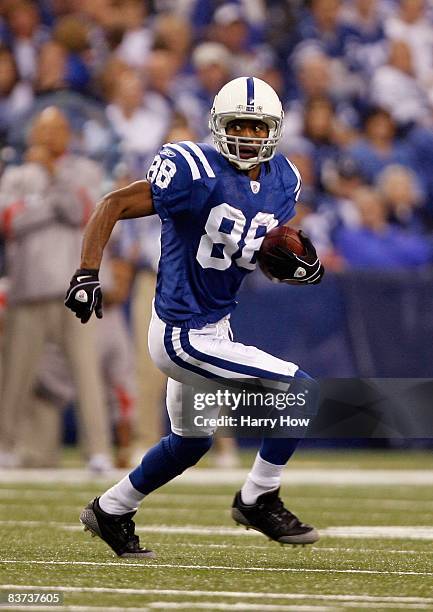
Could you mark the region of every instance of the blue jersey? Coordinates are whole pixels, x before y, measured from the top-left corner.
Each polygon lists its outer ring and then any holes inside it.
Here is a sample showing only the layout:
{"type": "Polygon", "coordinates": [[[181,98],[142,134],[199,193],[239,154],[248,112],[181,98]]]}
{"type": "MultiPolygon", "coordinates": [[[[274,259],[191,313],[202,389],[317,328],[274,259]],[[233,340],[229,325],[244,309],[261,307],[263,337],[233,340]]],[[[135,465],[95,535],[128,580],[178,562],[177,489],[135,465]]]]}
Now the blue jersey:
{"type": "Polygon", "coordinates": [[[161,248],[155,303],[156,312],[163,321],[188,328],[198,328],[217,321],[232,311],[236,305],[236,295],[244,277],[256,268],[256,255],[267,232],[278,225],[284,224],[294,216],[294,207],[300,191],[300,176],[295,166],[279,153],[271,161],[261,164],[259,180],[253,181],[244,173],[238,170],[223,156],[210,145],[182,142],[166,144],[155,158],[147,174],[147,179],[151,182],[154,206],[162,221],[161,248]]]}

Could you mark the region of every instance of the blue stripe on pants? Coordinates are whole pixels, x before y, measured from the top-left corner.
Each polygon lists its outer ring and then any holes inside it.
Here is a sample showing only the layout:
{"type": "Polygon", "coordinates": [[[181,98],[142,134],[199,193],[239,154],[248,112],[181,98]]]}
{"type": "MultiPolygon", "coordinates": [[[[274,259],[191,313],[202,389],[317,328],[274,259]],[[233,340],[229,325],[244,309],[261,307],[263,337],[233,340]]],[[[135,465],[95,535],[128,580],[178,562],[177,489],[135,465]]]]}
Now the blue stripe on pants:
{"type": "Polygon", "coordinates": [[[165,329],[164,336],[164,345],[167,352],[171,360],[179,366],[206,378],[216,378],[216,375],[209,372],[185,361],[180,358],[176,353],[173,345],[172,338],[173,326],[167,324],[165,329]]]}
{"type": "Polygon", "coordinates": [[[189,355],[203,362],[237,374],[251,376],[255,378],[262,378],[270,380],[289,382],[293,381],[293,376],[285,375],[243,364],[231,362],[215,356],[203,353],[192,346],[189,339],[189,335],[187,330],[182,330],[180,335],[181,345],[184,351],[189,355]]]}

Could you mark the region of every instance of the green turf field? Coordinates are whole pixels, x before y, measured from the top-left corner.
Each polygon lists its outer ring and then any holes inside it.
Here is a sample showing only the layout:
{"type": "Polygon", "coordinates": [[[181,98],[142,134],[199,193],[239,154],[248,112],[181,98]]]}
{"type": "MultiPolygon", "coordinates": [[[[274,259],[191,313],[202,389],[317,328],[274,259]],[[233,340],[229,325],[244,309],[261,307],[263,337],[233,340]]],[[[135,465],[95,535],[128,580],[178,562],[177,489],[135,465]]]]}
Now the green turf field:
{"type": "Polygon", "coordinates": [[[207,478],[207,484],[187,482],[172,483],[145,500],[137,517],[138,532],[143,542],[157,553],[158,559],[139,562],[116,558],[102,541],[83,532],[77,520],[81,508],[93,495],[101,492],[105,485],[84,480],[73,484],[40,482],[26,483],[0,478],[0,532],[1,548],[0,581],[3,591],[47,587],[63,592],[65,609],[209,610],[281,611],[290,610],[433,610],[433,485],[428,483],[433,465],[431,454],[421,453],[318,453],[302,454],[292,465],[297,484],[285,484],[283,494],[288,507],[323,532],[322,539],[313,547],[282,547],[236,525],[230,519],[229,510],[236,483],[224,484],[224,475],[216,471],[215,478],[207,478]],[[368,476],[371,469],[381,471],[383,483],[361,484],[359,475],[368,476]],[[338,483],[333,477],[337,472],[343,476],[338,483]],[[299,484],[303,472],[306,485],[299,484]],[[414,470],[409,475],[401,470],[414,470]]]}

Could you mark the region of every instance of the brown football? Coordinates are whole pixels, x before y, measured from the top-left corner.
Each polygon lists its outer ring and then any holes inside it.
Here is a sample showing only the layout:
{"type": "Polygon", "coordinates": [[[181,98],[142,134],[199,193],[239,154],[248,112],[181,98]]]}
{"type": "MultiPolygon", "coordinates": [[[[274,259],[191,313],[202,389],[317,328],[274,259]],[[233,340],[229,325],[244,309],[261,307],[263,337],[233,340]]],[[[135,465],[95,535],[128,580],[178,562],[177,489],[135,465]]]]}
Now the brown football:
{"type": "Polygon", "coordinates": [[[257,256],[257,261],[262,271],[268,278],[272,278],[268,269],[267,255],[270,250],[277,246],[285,250],[288,250],[300,256],[306,254],[304,246],[299,236],[298,231],[286,226],[280,226],[267,233],[263,241],[257,256]]]}

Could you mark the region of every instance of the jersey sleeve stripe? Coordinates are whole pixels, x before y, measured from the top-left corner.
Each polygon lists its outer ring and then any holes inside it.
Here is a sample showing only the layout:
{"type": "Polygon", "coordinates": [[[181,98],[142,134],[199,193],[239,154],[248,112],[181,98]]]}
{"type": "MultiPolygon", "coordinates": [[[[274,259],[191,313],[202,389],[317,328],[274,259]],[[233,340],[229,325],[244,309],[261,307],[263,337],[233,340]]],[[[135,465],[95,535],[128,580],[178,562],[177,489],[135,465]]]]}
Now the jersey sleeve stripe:
{"type": "Polygon", "coordinates": [[[190,149],[196,154],[203,166],[207,176],[211,178],[215,178],[215,174],[210,165],[204,153],[197,144],[190,141],[185,141],[180,144],[187,146],[190,149]]]}
{"type": "Polygon", "coordinates": [[[193,180],[199,179],[201,175],[198,166],[193,157],[188,151],[178,144],[172,143],[168,143],[170,144],[164,145],[178,152],[184,157],[188,164],[190,168],[193,180]]]}
{"type": "Polygon", "coordinates": [[[291,168],[297,178],[297,184],[294,191],[298,196],[301,185],[301,177],[299,172],[296,166],[287,158],[285,158],[287,162],[291,168]]]}

